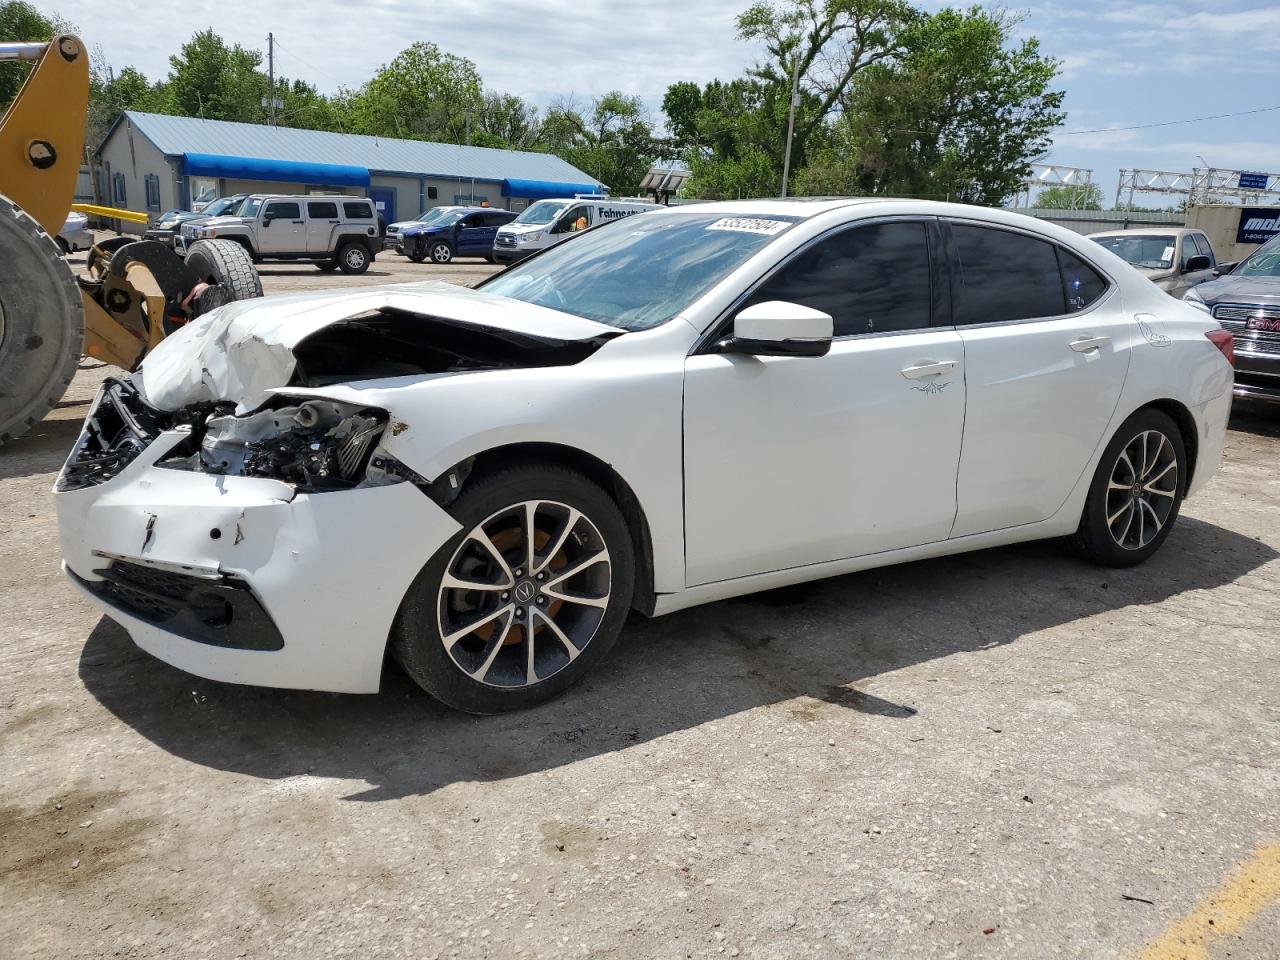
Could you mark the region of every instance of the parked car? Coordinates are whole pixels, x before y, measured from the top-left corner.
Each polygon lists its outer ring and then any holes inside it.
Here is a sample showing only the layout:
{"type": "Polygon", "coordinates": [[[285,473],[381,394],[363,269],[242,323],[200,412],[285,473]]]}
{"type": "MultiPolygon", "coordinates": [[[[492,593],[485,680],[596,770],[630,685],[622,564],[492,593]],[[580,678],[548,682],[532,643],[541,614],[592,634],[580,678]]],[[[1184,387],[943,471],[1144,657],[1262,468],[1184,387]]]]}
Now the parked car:
{"type": "Polygon", "coordinates": [[[1122,260],[1079,234],[1007,211],[933,202],[847,199],[705,203],[639,214],[622,229],[594,230],[470,289],[440,282],[236,302],[175,332],[145,358],[139,374],[105,383],[56,485],[67,576],[150,653],[189,672],[231,682],[349,692],[377,691],[387,648],[419,684],[446,703],[476,713],[527,707],[561,692],[604,658],[633,608],[649,615],[871,567],[1042,538],[1072,536],[1095,563],[1122,568],[1148,559],[1170,534],[1184,496],[1202,488],[1220,463],[1231,397],[1231,336],[1202,311],[1167,297],[1122,260]]]}
{"type": "Polygon", "coordinates": [[[388,225],[384,239],[384,244],[387,249],[391,249],[404,256],[405,252],[400,241],[400,234],[402,230],[433,222],[441,217],[458,210],[468,209],[461,206],[438,206],[427,210],[418,217],[412,220],[396,222],[388,225]]]}
{"type": "Polygon", "coordinates": [[[495,262],[506,264],[518,262],[538,251],[567,239],[582,231],[606,222],[661,208],[656,204],[643,201],[613,200],[606,198],[567,198],[542,200],[536,202],[520,213],[513,223],[499,230],[494,240],[493,257],[495,262]]]}
{"type": "Polygon", "coordinates": [[[1236,357],[1235,396],[1245,399],[1280,401],[1280,235],[1272,238],[1217,279],[1198,285],[1187,294],[1184,301],[1209,312],[1214,319],[1233,334],[1236,357]]]}
{"type": "Polygon", "coordinates": [[[382,247],[373,203],[365,198],[345,196],[250,195],[233,215],[217,217],[194,224],[191,232],[195,240],[217,238],[234,240],[246,247],[255,261],[272,260],[313,262],[323,271],[341,270],[349,274],[365,273],[382,247]]]}
{"type": "MultiPolygon", "coordinates": [[[[193,228],[195,224],[216,216],[233,215],[248,194],[238,194],[213,200],[200,211],[169,210],[156,217],[151,227],[145,234],[146,238],[169,244],[177,245],[181,230],[185,225],[193,228]]],[[[187,232],[188,243],[194,234],[187,232]]]]}
{"type": "Polygon", "coordinates": [[[493,262],[493,247],[498,228],[514,220],[518,214],[511,211],[485,207],[462,207],[453,209],[429,221],[403,228],[400,233],[400,246],[405,255],[415,262],[422,262],[429,257],[434,263],[443,264],[450,262],[454,256],[481,256],[493,262]]]}
{"type": "Polygon", "coordinates": [[[1161,289],[1180,300],[1192,286],[1214,279],[1217,259],[1206,235],[1201,230],[1173,227],[1101,232],[1089,235],[1092,239],[1129,263],[1145,275],[1161,289]]]}
{"type": "Polygon", "coordinates": [[[55,238],[55,242],[64,257],[75,251],[86,250],[92,246],[94,241],[93,231],[88,227],[88,217],[82,213],[73,211],[68,214],[67,219],[55,238]]]}

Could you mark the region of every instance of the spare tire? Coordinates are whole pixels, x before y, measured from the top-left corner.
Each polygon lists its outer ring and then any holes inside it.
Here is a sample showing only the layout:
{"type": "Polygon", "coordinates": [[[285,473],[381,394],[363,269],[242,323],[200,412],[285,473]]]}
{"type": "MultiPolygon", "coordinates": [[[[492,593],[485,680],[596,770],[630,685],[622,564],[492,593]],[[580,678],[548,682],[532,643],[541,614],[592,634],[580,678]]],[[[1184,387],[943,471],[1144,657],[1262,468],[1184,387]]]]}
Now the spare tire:
{"type": "Polygon", "coordinates": [[[59,401],[74,375],[82,353],[84,336],[84,313],[78,286],[55,241],[28,215],[7,198],[0,195],[0,263],[4,263],[5,277],[0,283],[0,445],[25,433],[59,401]]]}
{"type": "Polygon", "coordinates": [[[196,241],[187,248],[186,266],[199,279],[217,288],[217,296],[210,296],[215,291],[208,291],[200,297],[201,313],[226,303],[264,296],[260,278],[251,256],[244,246],[232,240],[212,239],[196,241]]]}

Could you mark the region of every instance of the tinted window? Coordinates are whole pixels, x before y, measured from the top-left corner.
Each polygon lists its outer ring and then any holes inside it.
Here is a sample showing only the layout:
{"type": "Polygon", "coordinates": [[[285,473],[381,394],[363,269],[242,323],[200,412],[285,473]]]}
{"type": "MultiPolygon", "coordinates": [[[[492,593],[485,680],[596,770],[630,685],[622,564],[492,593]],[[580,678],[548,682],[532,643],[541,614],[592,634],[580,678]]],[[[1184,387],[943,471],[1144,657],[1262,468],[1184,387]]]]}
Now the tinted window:
{"type": "Polygon", "coordinates": [[[277,219],[301,219],[301,214],[300,205],[295,202],[273,202],[267,204],[265,214],[266,216],[277,219]]]}
{"type": "Polygon", "coordinates": [[[1069,250],[1059,247],[1058,252],[1066,301],[1067,311],[1074,312],[1085,308],[1102,296],[1108,284],[1098,272],[1069,250]]]}
{"type": "Polygon", "coordinates": [[[1182,248],[1180,258],[1180,267],[1185,270],[1189,260],[1193,257],[1198,256],[1199,252],[1192,237],[1193,235],[1188,234],[1183,237],[1182,248]]]}
{"type": "Polygon", "coordinates": [[[1018,233],[969,225],[953,224],[951,228],[957,277],[954,316],[956,324],[972,324],[1055,316],[1065,313],[1063,287],[1053,244],[1018,233]]]}
{"type": "Polygon", "coordinates": [[[367,203],[359,202],[344,202],[343,207],[344,213],[347,218],[354,219],[372,219],[373,215],[372,210],[367,203]]]}
{"type": "Polygon", "coordinates": [[[1201,255],[1209,257],[1211,265],[1216,265],[1216,257],[1213,252],[1207,237],[1202,234],[1193,234],[1197,246],[1201,255]]]}
{"type": "Polygon", "coordinates": [[[338,211],[336,202],[323,201],[309,201],[307,205],[308,215],[311,219],[337,220],[338,216],[338,211]]]}
{"type": "Polygon", "coordinates": [[[753,293],[748,304],[776,300],[799,303],[832,315],[835,336],[924,328],[930,326],[930,268],[925,223],[916,222],[874,224],[849,230],[818,242],[803,251],[753,293]]]}
{"type": "Polygon", "coordinates": [[[486,215],[486,225],[493,227],[504,225],[512,219],[511,216],[505,213],[493,213],[486,215]]]}

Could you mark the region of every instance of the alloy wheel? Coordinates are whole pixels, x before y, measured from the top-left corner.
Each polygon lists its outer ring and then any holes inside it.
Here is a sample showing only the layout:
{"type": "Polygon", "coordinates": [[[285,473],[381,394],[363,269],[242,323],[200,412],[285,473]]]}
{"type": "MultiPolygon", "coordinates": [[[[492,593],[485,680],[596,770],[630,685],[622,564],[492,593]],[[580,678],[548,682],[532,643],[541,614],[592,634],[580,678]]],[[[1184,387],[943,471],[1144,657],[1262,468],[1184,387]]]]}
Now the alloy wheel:
{"type": "Polygon", "coordinates": [[[450,262],[453,254],[447,244],[440,243],[433,246],[431,253],[432,258],[434,262],[442,264],[450,262]]]}
{"type": "Polygon", "coordinates": [[[365,264],[367,255],[363,249],[359,247],[354,246],[349,248],[345,255],[345,260],[348,266],[355,270],[361,269],[365,264]]]}
{"type": "Polygon", "coordinates": [[[1106,491],[1106,522],[1112,538],[1117,545],[1126,550],[1139,550],[1147,546],[1164,528],[1176,503],[1179,483],[1177,453],[1167,436],[1156,430],[1146,430],[1134,437],[1121,451],[1111,471],[1106,491]]]}
{"type": "Polygon", "coordinates": [[[474,680],[489,686],[505,688],[525,687],[550,678],[576,659],[596,634],[610,603],[612,571],[609,554],[600,531],[587,515],[566,504],[544,499],[519,502],[493,514],[468,532],[447,565],[438,592],[438,625],[444,648],[455,665],[474,680]]]}

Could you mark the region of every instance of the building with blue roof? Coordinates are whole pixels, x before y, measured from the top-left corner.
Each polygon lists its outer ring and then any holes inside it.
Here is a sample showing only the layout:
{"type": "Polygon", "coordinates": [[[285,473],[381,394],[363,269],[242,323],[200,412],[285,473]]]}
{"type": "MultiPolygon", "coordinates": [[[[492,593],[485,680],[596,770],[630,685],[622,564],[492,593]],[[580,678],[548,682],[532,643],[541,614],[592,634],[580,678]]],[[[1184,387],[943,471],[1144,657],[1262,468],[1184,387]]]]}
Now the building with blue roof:
{"type": "Polygon", "coordinates": [[[194,203],[237,193],[341,193],[370,196],[387,223],[413,218],[436,205],[482,205],[518,210],[538,199],[608,192],[604,184],[553,154],[367,136],[126,111],[112,126],[98,151],[98,193],[102,203],[153,214],[170,209],[191,209],[194,203]]]}

